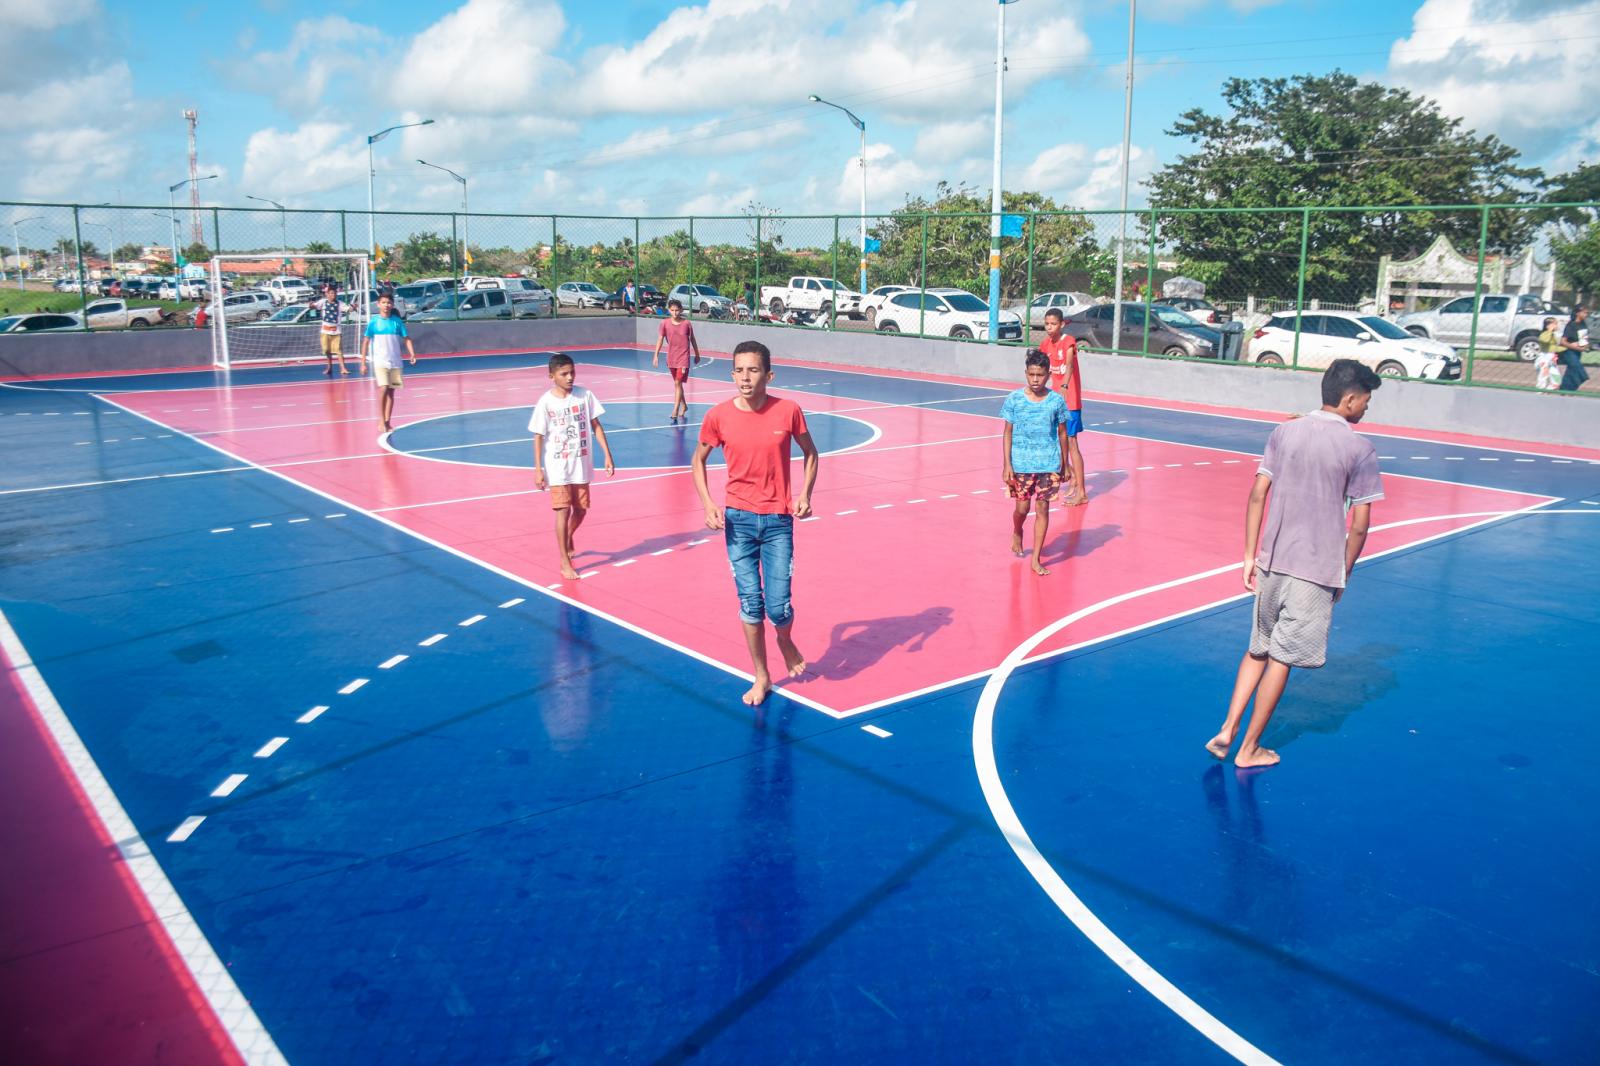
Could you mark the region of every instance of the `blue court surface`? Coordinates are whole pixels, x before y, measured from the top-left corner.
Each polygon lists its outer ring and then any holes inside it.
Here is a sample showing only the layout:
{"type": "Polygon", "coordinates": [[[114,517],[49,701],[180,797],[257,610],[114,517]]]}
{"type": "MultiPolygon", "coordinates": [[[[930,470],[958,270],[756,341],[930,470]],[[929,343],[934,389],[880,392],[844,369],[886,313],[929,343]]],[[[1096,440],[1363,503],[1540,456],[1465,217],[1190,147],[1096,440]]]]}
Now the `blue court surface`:
{"type": "MultiPolygon", "coordinates": [[[[181,419],[296,389],[338,389],[309,367],[45,381],[0,387],[0,596],[10,673],[28,695],[7,713],[39,715],[105,779],[93,812],[120,809],[133,836],[111,835],[144,891],[170,886],[150,907],[243,1060],[298,1063],[893,1062],[1596,1062],[1600,1003],[1600,729],[1591,659],[1600,633],[1600,453],[1374,433],[1392,492],[1479,494],[1448,524],[1413,515],[1369,551],[1336,611],[1328,666],[1296,673],[1265,739],[1284,763],[1254,773],[1214,762],[1201,747],[1220,723],[1251,618],[1236,577],[1201,573],[1239,558],[1245,488],[1273,420],[1093,398],[1085,406],[1089,535],[1052,564],[1050,603],[1004,547],[1006,501],[983,502],[993,541],[970,540],[929,509],[881,533],[848,533],[872,574],[833,589],[810,654],[845,682],[906,668],[905,695],[830,714],[780,691],[754,712],[715,650],[615,606],[683,578],[686,551],[618,572],[605,609],[353,505],[366,483],[248,459],[181,419]],[[983,670],[915,692],[917,625],[866,642],[837,624],[874,616],[876,599],[921,598],[929,633],[969,608],[948,589],[971,579],[986,610],[1074,620],[1035,657],[1009,634],[983,670]],[[1171,462],[1106,476],[1113,449],[1241,456],[1214,493],[1159,479],[1223,476],[1171,462]],[[1096,520],[1116,505],[1161,518],[1165,540],[1096,520]],[[1132,612],[1081,644],[1073,634],[1111,609],[1132,612]],[[1214,521],[1228,533],[1213,545],[1185,539],[1214,521]]],[[[392,437],[378,448],[367,394],[324,417],[354,426],[386,492],[461,470],[527,480],[526,410],[543,386],[545,354],[431,359],[408,371],[392,437]],[[503,371],[530,391],[456,403],[471,371],[503,371]]],[[[882,467],[847,468],[892,417],[964,415],[976,440],[959,446],[972,488],[999,481],[995,415],[1006,390],[859,371],[780,367],[774,391],[820,407],[818,513],[834,516],[828,493],[925,477],[921,451],[890,452],[882,467]]],[[[575,352],[616,410],[606,425],[625,471],[681,469],[693,441],[663,427],[671,393],[644,351],[575,352]]],[[[597,482],[596,523],[628,500],[670,548],[694,533],[698,503],[675,473],[628,498],[597,482]]],[[[686,597],[673,626],[738,641],[726,561],[706,557],[719,614],[686,597]]],[[[850,553],[843,548],[796,571],[796,608],[807,611],[850,553]]],[[[548,505],[513,496],[500,519],[546,550],[548,505]]],[[[728,370],[719,360],[691,383],[696,422],[728,370]]],[[[74,943],[0,955],[11,980],[74,943]]],[[[109,1015],[89,960],[73,1011],[109,1015]]],[[[47,911],[51,883],[9,870],[47,911]]],[[[310,411],[280,415],[307,435],[310,411]]]]}

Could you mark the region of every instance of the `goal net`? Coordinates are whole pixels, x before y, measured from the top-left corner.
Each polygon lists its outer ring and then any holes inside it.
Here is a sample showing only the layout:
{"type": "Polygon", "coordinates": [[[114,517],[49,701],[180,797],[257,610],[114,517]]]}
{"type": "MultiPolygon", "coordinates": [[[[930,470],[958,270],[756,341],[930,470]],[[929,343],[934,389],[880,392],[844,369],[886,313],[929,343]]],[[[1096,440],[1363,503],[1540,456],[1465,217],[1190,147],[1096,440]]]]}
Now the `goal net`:
{"type": "Polygon", "coordinates": [[[370,309],[371,286],[369,260],[364,254],[284,254],[220,255],[211,259],[206,311],[211,332],[213,365],[222,368],[252,364],[305,362],[322,359],[324,285],[331,282],[337,287],[340,306],[339,336],[345,360],[358,360],[360,341],[370,309]]]}

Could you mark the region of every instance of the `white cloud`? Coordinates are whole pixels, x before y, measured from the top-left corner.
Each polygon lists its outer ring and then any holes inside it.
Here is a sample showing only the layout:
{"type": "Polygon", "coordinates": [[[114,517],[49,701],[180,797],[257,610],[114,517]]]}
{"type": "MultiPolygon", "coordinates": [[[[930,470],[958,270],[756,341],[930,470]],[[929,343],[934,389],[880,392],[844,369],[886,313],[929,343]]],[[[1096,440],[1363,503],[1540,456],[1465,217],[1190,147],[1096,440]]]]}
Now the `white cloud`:
{"type": "Polygon", "coordinates": [[[506,114],[549,103],[543,94],[557,78],[566,75],[566,64],[551,55],[565,31],[565,17],[555,0],[469,0],[463,5],[415,36],[401,64],[387,76],[392,98],[403,107],[470,114],[506,114]]]}
{"type": "Polygon", "coordinates": [[[0,0],[0,24],[8,35],[19,31],[44,31],[51,30],[87,19],[99,9],[96,0],[0,0]]]}
{"type": "Polygon", "coordinates": [[[923,127],[918,134],[915,147],[915,157],[935,162],[945,162],[962,158],[981,151],[992,143],[993,124],[992,115],[962,121],[942,122],[923,127]]]}
{"type": "Polygon", "coordinates": [[[247,141],[240,185],[258,195],[288,201],[364,180],[366,175],[366,155],[363,143],[347,125],[313,120],[289,132],[271,128],[256,131],[247,141]]]}
{"type": "MultiPolygon", "coordinates": [[[[1117,145],[1092,149],[1083,144],[1064,143],[1043,150],[1021,173],[1020,187],[1050,196],[1061,206],[1088,209],[1110,209],[1120,206],[1121,184],[1121,147],[1117,145]]],[[[1142,181],[1152,173],[1156,165],[1155,155],[1150,149],[1132,145],[1129,154],[1129,179],[1130,195],[1136,194],[1142,181]]]]}
{"type": "Polygon", "coordinates": [[[1393,44],[1388,63],[1388,80],[1438,101],[1446,114],[1463,118],[1467,127],[1496,134],[1533,152],[1558,146],[1570,126],[1595,114],[1594,43],[1573,32],[1590,21],[1582,10],[1591,6],[1590,0],[1513,0],[1494,4],[1470,0],[1425,0],[1412,17],[1412,35],[1393,44]]]}
{"type": "MultiPolygon", "coordinates": [[[[330,87],[338,77],[353,77],[360,85],[372,72],[389,67],[372,50],[372,43],[385,39],[378,29],[335,15],[303,20],[296,24],[287,45],[282,50],[257,52],[242,63],[232,61],[214,64],[233,85],[266,95],[287,111],[302,112],[318,109],[326,105],[330,87]]],[[[243,37],[254,38],[253,30],[246,29],[239,43],[242,51],[250,50],[243,37]]]]}
{"type": "Polygon", "coordinates": [[[25,164],[18,190],[23,196],[54,200],[64,199],[91,180],[126,173],[132,158],[133,147],[119,131],[87,126],[70,126],[38,131],[22,138],[14,162],[25,164]]]}
{"type": "MultiPolygon", "coordinates": [[[[598,113],[664,113],[727,108],[731,100],[750,106],[801,105],[813,91],[856,111],[871,124],[881,119],[971,113],[974,108],[973,86],[993,77],[992,52],[973,46],[976,27],[993,27],[992,14],[975,15],[973,0],[888,0],[862,10],[856,0],[708,0],[704,5],[677,7],[637,44],[596,48],[583,63],[586,72],[572,105],[598,113]]],[[[1015,57],[1048,41],[1051,57],[1065,65],[1088,55],[1089,41],[1077,21],[1053,4],[1018,5],[1007,17],[1008,46],[1015,57]]],[[[1019,92],[1054,74],[1045,64],[1017,64],[1007,84],[1019,92]]]]}

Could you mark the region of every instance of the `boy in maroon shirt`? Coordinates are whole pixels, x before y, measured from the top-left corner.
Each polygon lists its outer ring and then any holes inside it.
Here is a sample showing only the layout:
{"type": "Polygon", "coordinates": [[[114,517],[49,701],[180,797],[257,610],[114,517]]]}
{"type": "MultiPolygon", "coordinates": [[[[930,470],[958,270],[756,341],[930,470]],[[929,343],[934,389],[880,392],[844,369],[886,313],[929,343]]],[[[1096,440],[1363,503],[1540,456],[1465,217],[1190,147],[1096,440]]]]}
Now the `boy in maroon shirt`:
{"type": "Polygon", "coordinates": [[[770,619],[790,678],[801,677],[807,664],[792,638],[794,614],[791,602],[794,521],[811,513],[810,499],[818,473],[819,457],[800,407],[792,401],[767,395],[767,387],[772,378],[770,350],[758,341],[744,341],[734,348],[732,378],[739,395],[712,408],[704,418],[692,464],[693,479],[705,510],[705,523],[709,529],[723,529],[740,605],[740,616],[754,672],[753,686],[741,697],[746,705],[758,706],[773,688],[767,662],[764,619],[770,619]],[[726,510],[716,507],[707,484],[706,467],[711,450],[722,446],[727,471],[726,510]],[[790,501],[790,441],[798,445],[804,457],[804,483],[800,494],[790,501]]]}
{"type": "Polygon", "coordinates": [[[664,342],[667,349],[667,365],[674,384],[675,392],[674,405],[668,422],[676,423],[681,417],[686,423],[687,411],[685,384],[690,370],[690,352],[692,347],[696,366],[702,359],[691,323],[683,317],[683,304],[674,298],[667,305],[671,320],[660,323],[658,331],[658,339],[652,358],[652,367],[658,366],[661,349],[664,342]]]}

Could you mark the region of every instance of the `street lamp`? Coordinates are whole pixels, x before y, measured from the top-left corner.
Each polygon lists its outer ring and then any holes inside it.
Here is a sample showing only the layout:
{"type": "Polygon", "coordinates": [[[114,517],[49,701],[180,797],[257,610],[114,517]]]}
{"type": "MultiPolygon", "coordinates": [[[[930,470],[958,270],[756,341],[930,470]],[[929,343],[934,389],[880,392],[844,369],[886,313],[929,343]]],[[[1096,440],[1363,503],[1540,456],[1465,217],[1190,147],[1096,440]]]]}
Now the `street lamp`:
{"type": "Polygon", "coordinates": [[[848,109],[811,94],[808,100],[840,110],[860,132],[860,246],[861,250],[859,266],[860,270],[860,293],[865,294],[867,290],[866,229],[866,127],[864,121],[848,109]]]}
{"type": "Polygon", "coordinates": [[[286,270],[289,260],[287,253],[286,222],[285,206],[271,199],[246,194],[246,198],[270,204],[278,209],[280,213],[281,247],[284,265],[286,270]]]}
{"type": "Polygon", "coordinates": [[[1000,263],[1000,247],[1002,214],[1001,180],[1002,168],[1002,127],[1005,60],[1004,50],[1005,36],[1005,6],[1016,0],[998,0],[998,10],[994,131],[989,288],[989,325],[988,343],[996,344],[999,327],[999,307],[1001,278],[1000,263]]]}
{"type": "Polygon", "coordinates": [[[374,176],[373,145],[383,139],[390,133],[396,130],[432,124],[434,120],[425,119],[420,121],[388,127],[368,136],[367,143],[369,162],[368,187],[369,255],[375,255],[376,249],[374,214],[374,176]]]}
{"type": "Polygon", "coordinates": [[[192,183],[219,178],[218,173],[194,178],[188,178],[169,186],[169,203],[170,217],[172,224],[172,253],[175,278],[179,277],[179,256],[175,200],[174,198],[176,191],[192,183]]]}
{"type": "Polygon", "coordinates": [[[1134,45],[1136,0],[1130,0],[1127,57],[1125,80],[1125,105],[1121,168],[1121,207],[1113,299],[1112,349],[1117,352],[1121,345],[1122,310],[1129,183],[1131,116],[1134,70],[1134,45]]]}
{"type": "Polygon", "coordinates": [[[24,291],[25,271],[23,271],[18,228],[23,223],[42,220],[47,216],[30,216],[25,218],[12,220],[11,224],[13,229],[14,249],[17,260],[17,285],[19,291],[24,291]]]}
{"type": "Polygon", "coordinates": [[[467,187],[467,179],[454,171],[439,165],[430,163],[421,159],[416,159],[419,164],[442,171],[461,183],[463,202],[462,275],[466,275],[470,254],[468,250],[469,240],[469,225],[467,187]]]}

